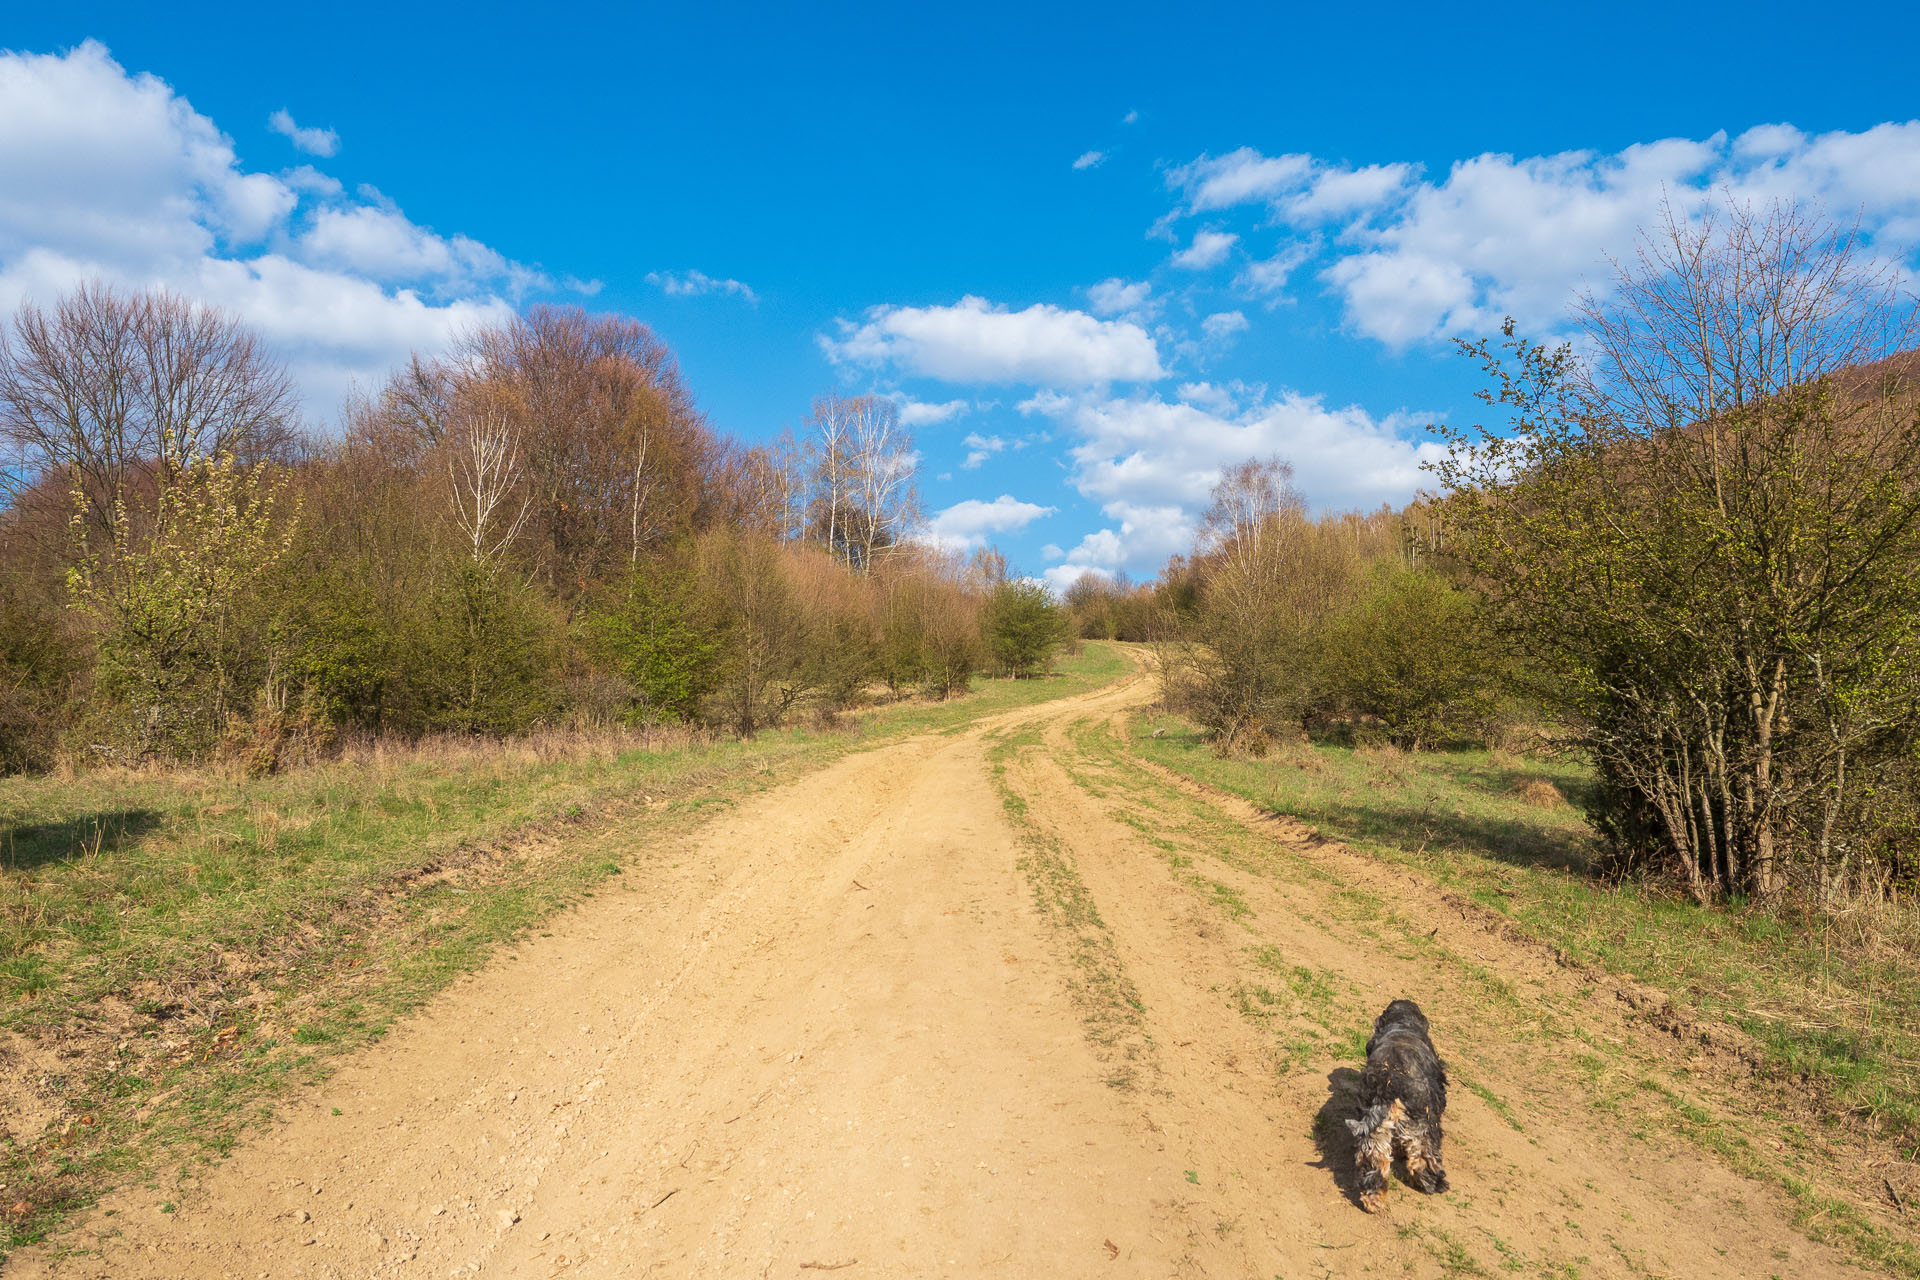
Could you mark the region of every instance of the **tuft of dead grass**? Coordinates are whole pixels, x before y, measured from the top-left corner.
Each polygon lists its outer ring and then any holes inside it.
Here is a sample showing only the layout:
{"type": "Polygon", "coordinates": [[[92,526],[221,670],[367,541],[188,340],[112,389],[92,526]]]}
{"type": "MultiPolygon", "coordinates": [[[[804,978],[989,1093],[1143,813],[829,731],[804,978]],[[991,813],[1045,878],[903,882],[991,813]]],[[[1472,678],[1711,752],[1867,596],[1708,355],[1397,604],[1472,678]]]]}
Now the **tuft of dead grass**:
{"type": "Polygon", "coordinates": [[[1527,806],[1538,809],[1564,809],[1570,804],[1557,786],[1543,778],[1533,778],[1517,782],[1509,789],[1509,793],[1527,806]]]}
{"type": "Polygon", "coordinates": [[[1376,743],[1358,746],[1352,754],[1366,769],[1371,779],[1393,786],[1403,785],[1413,773],[1411,759],[1406,751],[1390,743],[1376,743]]]}

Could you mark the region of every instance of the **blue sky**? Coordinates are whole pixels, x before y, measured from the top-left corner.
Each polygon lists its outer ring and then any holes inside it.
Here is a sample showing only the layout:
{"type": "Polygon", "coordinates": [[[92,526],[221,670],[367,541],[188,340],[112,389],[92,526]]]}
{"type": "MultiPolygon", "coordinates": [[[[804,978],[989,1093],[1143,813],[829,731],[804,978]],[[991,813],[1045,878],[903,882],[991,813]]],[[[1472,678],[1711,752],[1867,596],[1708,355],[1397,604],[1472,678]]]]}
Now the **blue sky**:
{"type": "Polygon", "coordinates": [[[1445,338],[1484,333],[1509,312],[1541,334],[1561,327],[1570,290],[1604,282],[1606,253],[1625,253],[1664,193],[1688,208],[1709,188],[1818,199],[1861,221],[1881,251],[1906,259],[1920,243],[1920,127],[1908,57],[1920,20],[1898,6],[1819,26],[1784,5],[1540,8],[1490,20],[1471,10],[1109,5],[1049,9],[703,5],[652,13],[624,6],[234,8],[67,5],[0,17],[0,306],[51,294],[82,275],[185,289],[240,311],[291,360],[317,420],[406,351],[533,301],[571,302],[638,315],[670,342],[715,426],[751,440],[797,425],[818,392],[877,390],[900,398],[919,438],[928,535],[964,547],[992,537],[1020,568],[1060,584],[1085,571],[1149,574],[1186,540],[1216,468],[1253,452],[1291,457],[1308,497],[1328,508],[1404,501],[1419,483],[1426,421],[1472,414],[1472,373],[1445,338]]]}

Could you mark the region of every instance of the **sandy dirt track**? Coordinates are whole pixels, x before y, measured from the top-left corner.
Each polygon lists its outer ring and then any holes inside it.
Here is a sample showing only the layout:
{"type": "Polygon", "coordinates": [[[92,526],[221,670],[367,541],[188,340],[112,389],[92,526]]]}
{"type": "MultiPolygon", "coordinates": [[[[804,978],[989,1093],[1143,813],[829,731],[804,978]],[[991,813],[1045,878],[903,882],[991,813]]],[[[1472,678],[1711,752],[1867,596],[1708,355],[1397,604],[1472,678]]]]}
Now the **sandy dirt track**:
{"type": "MultiPolygon", "coordinates": [[[[1417,881],[1337,849],[1290,847],[1249,813],[1193,816],[1207,801],[1105,746],[1151,690],[1138,680],[860,754],[741,805],[670,847],[637,849],[621,882],[454,988],[201,1179],[170,1214],[149,1191],[119,1193],[66,1241],[95,1251],[54,1264],[47,1253],[16,1255],[8,1274],[135,1277],[612,1276],[1203,1276],[1492,1275],[1844,1276],[1855,1271],[1792,1230],[1784,1198],[1690,1148],[1592,1109],[1563,1049],[1525,1044],[1514,1015],[1483,1016],[1484,990],[1431,949],[1467,946],[1518,995],[1574,1020],[1588,1007],[1537,960],[1442,918],[1416,947],[1366,913],[1367,899],[1396,903],[1425,931],[1417,881]],[[1328,1037],[1403,993],[1422,1000],[1462,1077],[1446,1121],[1454,1192],[1427,1199],[1396,1182],[1385,1214],[1365,1216],[1350,1198],[1339,1134],[1354,1062],[1329,1050],[1328,1037]],[[1095,908],[1077,921],[1059,914],[1063,883],[1095,908]]],[[[1596,1011],[1592,1035],[1631,1035],[1596,1011]]]]}

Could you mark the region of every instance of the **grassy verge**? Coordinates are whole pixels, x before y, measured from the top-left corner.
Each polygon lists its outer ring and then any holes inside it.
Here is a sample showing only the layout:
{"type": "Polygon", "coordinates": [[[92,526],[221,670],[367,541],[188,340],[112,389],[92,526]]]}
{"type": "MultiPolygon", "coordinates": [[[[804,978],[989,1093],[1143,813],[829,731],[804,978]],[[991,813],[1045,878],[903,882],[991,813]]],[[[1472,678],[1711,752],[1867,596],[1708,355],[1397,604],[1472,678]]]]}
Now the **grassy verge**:
{"type": "Polygon", "coordinates": [[[0,1253],[46,1235],[107,1187],[138,1177],[185,1176],[267,1115],[275,1096],[316,1080],[339,1052],[367,1043],[505,942],[620,875],[646,847],[702,820],[710,808],[825,765],[849,751],[916,733],[956,731],[980,717],[1099,687],[1128,670],[1127,658],[1108,646],[1090,646],[1046,680],[978,682],[968,698],[879,708],[834,731],[791,729],[748,742],[556,734],[516,742],[373,751],[273,778],[247,780],[194,771],[0,779],[0,1096],[0,1253]]]}
{"type": "Polygon", "coordinates": [[[1779,1159],[1761,1160],[1745,1139],[1693,1112],[1668,1118],[1679,1132],[1726,1157],[1735,1169],[1779,1183],[1793,1197],[1809,1236],[1846,1244],[1861,1260],[1907,1276],[1920,1274],[1920,1258],[1909,1243],[1888,1238],[1854,1207],[1832,1199],[1794,1176],[1809,1130],[1865,1121],[1910,1161],[1920,1155],[1920,986],[1915,980],[1916,922],[1910,913],[1795,919],[1744,906],[1706,908],[1652,886],[1601,884],[1585,871],[1594,844],[1576,806],[1556,802],[1539,782],[1577,800],[1587,778],[1575,764],[1470,751],[1410,753],[1320,745],[1291,747],[1262,760],[1221,759],[1187,721],[1163,716],[1134,723],[1128,747],[1141,757],[1308,824],[1318,832],[1366,853],[1415,868],[1436,882],[1509,918],[1521,930],[1584,964],[1631,977],[1668,995],[1685,1019],[1735,1025],[1749,1034],[1767,1072],[1804,1103],[1768,1107],[1779,1159]]]}
{"type": "Polygon", "coordinates": [[[1585,873],[1593,840],[1575,805],[1554,803],[1539,781],[1576,800],[1587,781],[1582,769],[1568,762],[1495,756],[1483,751],[1408,753],[1327,746],[1296,747],[1264,760],[1220,759],[1191,726],[1170,717],[1139,725],[1132,746],[1140,755],[1290,817],[1352,847],[1414,865],[1441,884],[1500,913],[1576,960],[1628,975],[1668,993],[1688,1016],[1727,1022],[1744,1030],[1779,1074],[1816,1078],[1842,1111],[1875,1121],[1912,1159],[1920,1155],[1920,985],[1915,968],[1920,925],[1905,911],[1792,919],[1752,907],[1701,907],[1681,896],[1634,884],[1605,885],[1585,873]]]}

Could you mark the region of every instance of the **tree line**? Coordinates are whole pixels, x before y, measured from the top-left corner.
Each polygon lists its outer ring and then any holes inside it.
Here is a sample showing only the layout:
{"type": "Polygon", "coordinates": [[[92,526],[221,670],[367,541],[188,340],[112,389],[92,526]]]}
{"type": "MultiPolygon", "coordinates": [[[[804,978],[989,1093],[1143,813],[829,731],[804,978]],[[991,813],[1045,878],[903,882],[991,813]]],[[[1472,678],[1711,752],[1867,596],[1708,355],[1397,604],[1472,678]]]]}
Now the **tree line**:
{"type": "Polygon", "coordinates": [[[1896,267],[1845,228],[1789,202],[1759,208],[1725,201],[1693,217],[1667,216],[1578,308],[1576,342],[1541,345],[1514,331],[1462,347],[1485,371],[1485,422],[1444,428],[1433,493],[1401,511],[1313,515],[1277,458],[1226,469],[1191,547],[1148,585],[1087,575],[1068,591],[1064,609],[989,553],[963,562],[914,543],[913,445],[887,400],[824,396],[796,435],[748,448],[710,429],[660,342],[633,320],[540,308],[406,367],[347,407],[338,437],[299,431],[288,376],[230,317],[170,296],[83,288],[50,309],[23,306],[0,338],[0,482],[0,768],[41,767],[54,760],[240,757],[268,769],[345,731],[506,733],[563,719],[694,722],[749,733],[801,713],[831,717],[875,688],[947,696],[978,671],[1033,671],[1072,633],[1158,643],[1165,692],[1227,751],[1256,753],[1301,733],[1390,740],[1408,747],[1494,741],[1523,724],[1591,760],[1597,780],[1583,800],[1616,870],[1667,876],[1700,900],[1797,897],[1822,904],[1912,891],[1920,863],[1920,389],[1914,304],[1896,267]]]}
{"type": "Polygon", "coordinates": [[[633,319],[547,307],[465,335],[443,355],[414,357],[376,391],[351,398],[336,435],[302,430],[289,374],[246,327],[216,309],[164,293],[126,293],[88,283],[49,307],[24,304],[0,334],[0,771],[67,762],[232,759],[264,771],[321,751],[347,732],[513,734],[538,724],[690,722],[749,734],[803,714],[829,719],[880,690],[948,697],[978,672],[1033,674],[1065,641],[1063,611],[989,552],[964,560],[916,543],[915,450],[892,401],[876,396],[821,396],[798,434],[751,447],[721,435],[704,419],[665,345],[633,319]]]}

